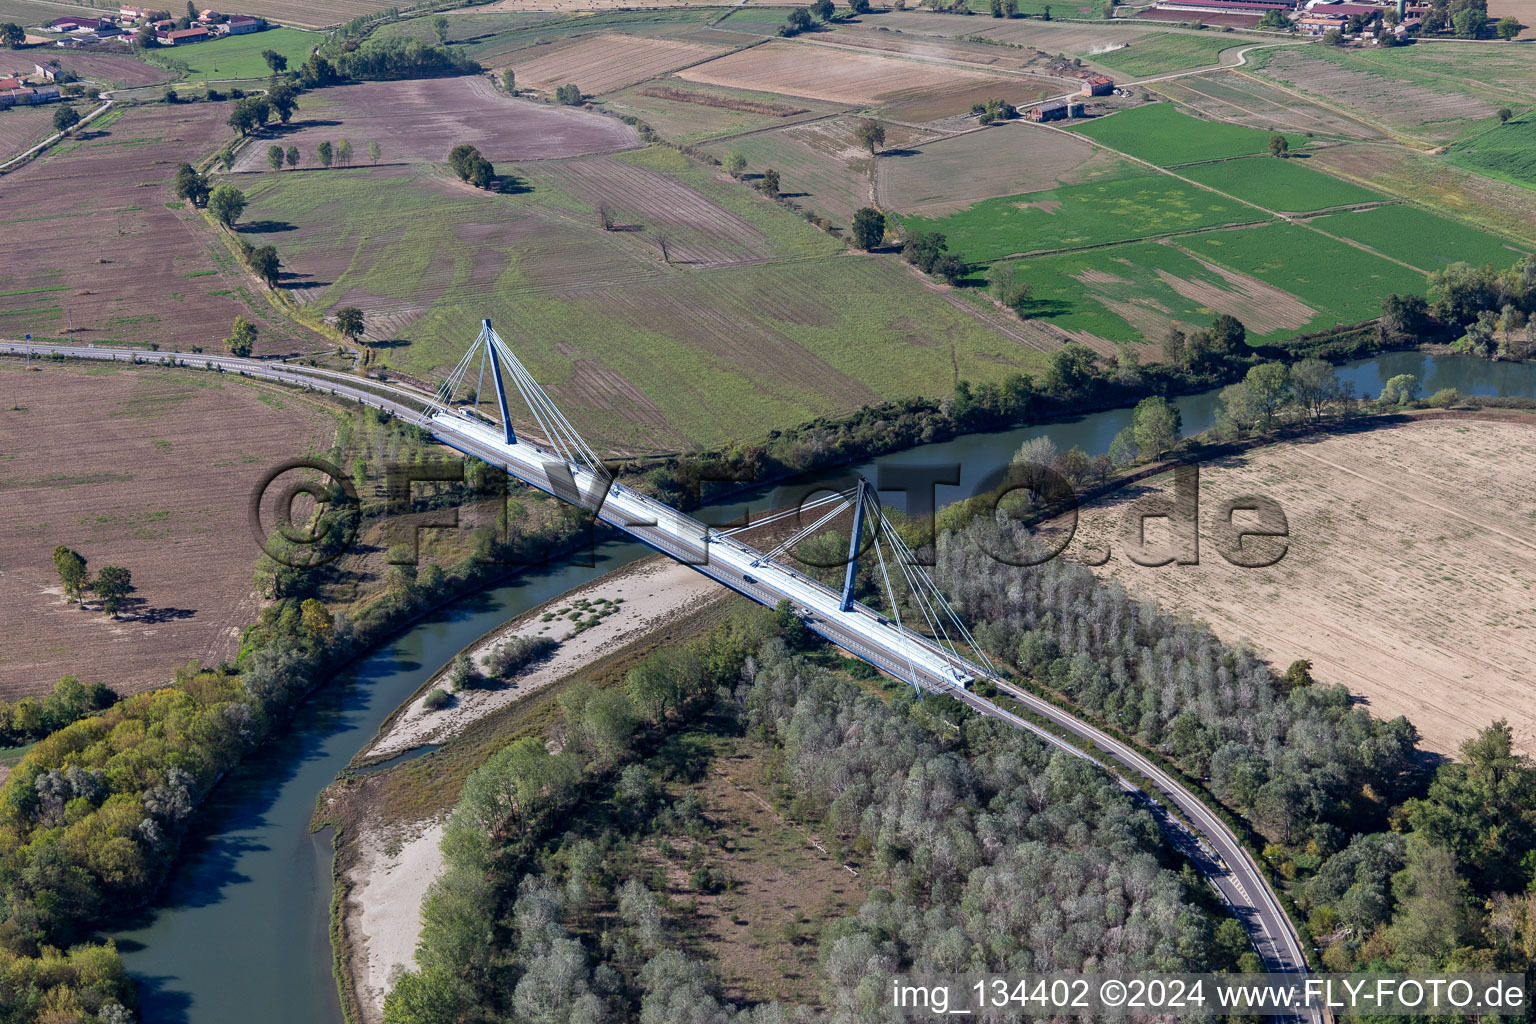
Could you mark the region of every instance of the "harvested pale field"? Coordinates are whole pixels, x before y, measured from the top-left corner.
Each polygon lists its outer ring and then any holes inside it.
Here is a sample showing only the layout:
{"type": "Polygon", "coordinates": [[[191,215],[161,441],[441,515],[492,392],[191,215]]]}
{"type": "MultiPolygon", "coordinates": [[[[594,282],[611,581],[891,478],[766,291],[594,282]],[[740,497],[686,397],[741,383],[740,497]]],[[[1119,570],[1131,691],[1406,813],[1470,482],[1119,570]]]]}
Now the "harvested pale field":
{"type": "Polygon", "coordinates": [[[241,629],[254,620],[260,607],[252,588],[252,571],[260,553],[246,526],[249,502],[263,476],[278,463],[325,449],[334,435],[335,422],[314,399],[230,376],[170,369],[45,364],[0,360],[0,436],[6,437],[0,493],[0,601],[7,642],[0,649],[0,697],[47,692],[63,673],[106,683],[126,694],[170,683],[174,668],[193,658],[210,665],[234,657],[241,629]],[[93,608],[85,611],[64,599],[50,557],[57,544],[72,546],[87,558],[92,572],[110,563],[130,568],[137,589],[117,622],[93,608]]]}
{"type": "Polygon", "coordinates": [[[176,200],[169,184],[179,162],[197,160],[228,140],[228,104],[136,107],[103,115],[105,127],[89,129],[5,177],[0,235],[27,239],[25,245],[11,247],[0,273],[0,335],[61,338],[72,324],[74,342],[126,341],[183,347],[218,347],[238,314],[259,325],[258,352],[311,351],[333,345],[280,317],[201,213],[176,200]]]}
{"type": "Polygon", "coordinates": [[[53,111],[51,107],[28,107],[12,107],[0,112],[0,160],[7,159],[24,151],[53,133],[51,121],[53,111]]]}
{"type": "Polygon", "coordinates": [[[1046,95],[1059,94],[1063,88],[1062,84],[1031,78],[1013,77],[999,80],[994,79],[969,87],[898,94],[872,112],[881,117],[912,123],[935,122],[951,119],[948,123],[931,125],[936,129],[952,131],[975,126],[976,121],[968,118],[972,105],[1001,99],[1017,107],[1027,107],[1046,95]]]}
{"type": "Polygon", "coordinates": [[[786,102],[786,98],[768,94],[708,87],[668,77],[605,96],[604,105],[618,112],[635,116],[653,127],[663,137],[679,143],[697,143],[717,136],[791,124],[842,110],[841,106],[806,100],[786,102]]]}
{"type": "MultiPolygon", "coordinates": [[[[496,0],[489,5],[475,10],[482,12],[554,12],[567,13],[618,10],[633,10],[637,6],[633,0],[496,0]]],[[[718,6],[721,0],[645,0],[643,8],[701,7],[718,6]]]]}
{"type": "Polygon", "coordinates": [[[1302,100],[1296,96],[1237,72],[1219,71],[1204,75],[1188,77],[1156,83],[1151,89],[1206,118],[1267,130],[1287,132],[1312,132],[1364,139],[1378,139],[1384,137],[1380,130],[1343,112],[1302,100]]]}
{"type": "Polygon", "coordinates": [[[1047,22],[1037,18],[1000,20],[981,17],[965,17],[915,10],[885,12],[867,22],[867,27],[876,30],[883,26],[891,32],[914,36],[958,37],[975,35],[1002,42],[1027,46],[1056,53],[1084,53],[1093,49],[1135,40],[1165,29],[1161,26],[1142,27],[1123,21],[1099,24],[1047,22]]]}
{"type": "Polygon", "coordinates": [[[1496,21],[1505,17],[1515,17],[1524,26],[1516,38],[1521,41],[1536,38],[1536,0],[1489,0],[1487,7],[1489,18],[1496,21]]]}
{"type": "Polygon", "coordinates": [[[366,163],[368,141],[380,142],[382,162],[443,162],[454,145],[468,142],[493,162],[540,160],[629,149],[640,145],[636,130],[618,120],[576,109],[552,106],[507,96],[482,76],[463,77],[362,83],[302,96],[299,110],[290,126],[269,130],[264,138],[244,148],[235,166],[238,171],[269,171],[266,153],[269,144],[296,145],[304,156],[300,167],[316,167],[315,149],[321,141],[347,139],[354,145],[354,165],[366,163]]]}
{"type": "Polygon", "coordinates": [[[707,60],[726,51],[727,47],[673,39],[602,33],[548,46],[539,46],[509,54],[497,67],[509,66],[514,70],[518,87],[551,94],[562,84],[576,84],[585,95],[600,95],[707,60]]]}
{"type": "Polygon", "coordinates": [[[820,35],[817,41],[923,59],[962,62],[987,68],[1021,70],[1034,59],[1033,51],[987,44],[909,35],[878,30],[880,22],[877,18],[870,23],[852,23],[836,26],[832,32],[820,35]]]}
{"type": "Polygon", "coordinates": [[[678,77],[707,84],[815,98],[853,105],[865,105],[898,97],[995,83],[1001,85],[1005,80],[983,72],[810,44],[773,42],[721,57],[681,72],[678,77]]]}
{"type": "Polygon", "coordinates": [[[934,139],[934,134],[895,124],[886,125],[885,155],[874,161],[868,150],[860,146],[853,133],[861,120],[843,117],[815,121],[778,130],[722,141],[706,149],[721,160],[731,151],[739,152],[748,159],[749,173],[759,173],[766,168],[773,168],[781,174],[781,191],[805,207],[846,227],[857,209],[871,204],[871,172],[877,163],[883,167],[906,157],[899,156],[934,139]]]}
{"type": "Polygon", "coordinates": [[[317,29],[340,25],[359,17],[374,14],[395,5],[385,0],[322,0],[312,3],[305,0],[242,0],[240,12],[258,15],[280,25],[317,29]]]}
{"type": "Polygon", "coordinates": [[[1528,246],[1536,246],[1536,211],[1531,204],[1532,190],[1512,183],[1488,178],[1431,156],[1405,147],[1362,143],[1324,148],[1314,151],[1311,159],[1333,173],[1427,205],[1503,235],[1512,235],[1528,246]]]}
{"type": "Polygon", "coordinates": [[[1140,22],[1175,23],[1187,23],[1196,21],[1202,24],[1220,27],[1247,28],[1255,28],[1261,19],[1260,15],[1228,14],[1166,10],[1151,8],[1136,15],[1134,20],[1140,22]]]}
{"type": "Polygon", "coordinates": [[[139,87],[159,84],[175,80],[178,76],[175,72],[143,62],[127,54],[101,53],[64,50],[52,55],[62,67],[79,75],[82,79],[104,83],[113,87],[139,87]]]}
{"type": "Polygon", "coordinates": [[[879,197],[881,208],[941,217],[983,199],[1082,183],[1099,171],[1113,166],[1116,161],[1101,157],[1095,167],[1093,147],[1083,139],[1029,125],[1001,124],[988,128],[926,143],[897,158],[884,159],[880,164],[879,197]]]}
{"type": "MultiPolygon", "coordinates": [[[[1199,565],[1146,568],[1129,563],[1118,533],[1127,503],[1149,490],[1138,485],[1085,512],[1071,552],[1111,546],[1113,558],[1095,572],[1118,580],[1132,592],[1205,620],[1226,641],[1249,639],[1282,671],[1294,659],[1308,658],[1319,681],[1345,685],[1382,718],[1406,714],[1421,731],[1426,748],[1447,754],[1495,718],[1509,718],[1522,749],[1536,751],[1536,663],[1530,655],[1536,616],[1536,543],[1532,540],[1530,495],[1536,487],[1536,466],[1528,457],[1536,427],[1520,423],[1430,419],[1409,425],[1273,446],[1202,467],[1199,507],[1207,518],[1229,497],[1258,493],[1280,502],[1289,523],[1288,551],[1271,569],[1235,568],[1217,554],[1206,517],[1199,565]]],[[[1150,520],[1149,547],[1167,544],[1166,523],[1150,520]]],[[[1163,476],[1156,490],[1172,486],[1163,476]]]]}
{"type": "Polygon", "coordinates": [[[1500,104],[1459,91],[1426,87],[1393,75],[1384,69],[1358,70],[1316,53],[1316,46],[1272,51],[1258,74],[1332,102],[1347,96],[1349,109],[1389,128],[1435,141],[1448,141],[1456,137],[1473,119],[1491,116],[1500,104]]]}

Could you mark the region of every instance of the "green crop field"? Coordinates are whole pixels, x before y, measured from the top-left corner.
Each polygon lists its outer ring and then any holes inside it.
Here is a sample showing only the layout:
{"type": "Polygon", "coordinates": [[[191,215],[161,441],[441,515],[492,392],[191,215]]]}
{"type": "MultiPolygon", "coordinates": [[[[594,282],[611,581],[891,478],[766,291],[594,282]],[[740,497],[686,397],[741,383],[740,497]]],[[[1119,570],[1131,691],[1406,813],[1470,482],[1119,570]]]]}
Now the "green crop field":
{"type": "Polygon", "coordinates": [[[1320,230],[1365,244],[1378,251],[1426,271],[1432,271],[1454,262],[1463,261],[1476,265],[1491,264],[1500,268],[1514,263],[1524,252],[1494,235],[1418,208],[1404,205],[1394,205],[1356,212],[1346,212],[1319,218],[1311,222],[1320,230]]]}
{"type": "Polygon", "coordinates": [[[1257,279],[1296,296],[1319,312],[1303,329],[1314,332],[1338,323],[1353,323],[1379,315],[1381,299],[1391,293],[1423,293],[1426,281],[1422,274],[1296,224],[1273,224],[1255,228],[1213,232],[1177,239],[1178,245],[1199,257],[1257,279]]]}
{"type": "Polygon", "coordinates": [[[1180,168],[1179,174],[1228,194],[1276,211],[1305,212],[1388,199],[1385,195],[1308,168],[1295,159],[1283,160],[1266,156],[1223,161],[1180,168]]]}
{"type": "Polygon", "coordinates": [[[452,365],[485,316],[490,318],[584,433],[615,450],[671,450],[762,436],[769,430],[887,398],[948,392],[958,374],[974,381],[999,381],[1011,371],[1040,368],[1041,353],[1008,339],[921,286],[895,261],[845,254],[840,244],[784,209],[736,185],[704,186],[712,174],[668,150],[602,159],[601,172],[583,178],[575,160],[549,168],[508,166],[531,188],[519,194],[487,195],[449,184],[432,168],[373,168],[251,176],[245,221],[262,225],[250,239],[272,243],[317,313],[352,303],[364,309],[383,365],[430,377],[452,365]],[[765,263],[707,264],[689,257],[689,248],[729,247],[735,237],[778,259],[765,263]],[[624,231],[602,232],[591,213],[591,196],[574,188],[595,182],[610,190],[624,231]],[[673,217],[670,264],[662,261],[649,222],[663,214],[673,217]],[[660,191],[646,174],[663,174],[694,192],[660,191]]]}
{"type": "Polygon", "coordinates": [[[1536,187],[1536,115],[1526,114],[1452,148],[1448,158],[1455,164],[1474,171],[1527,186],[1536,187]]]}
{"type": "Polygon", "coordinates": [[[1161,32],[1138,39],[1126,47],[1089,57],[1093,61],[1121,73],[1138,77],[1218,64],[1220,51],[1239,44],[1230,37],[1208,34],[1161,32]]]}
{"type": "Polygon", "coordinates": [[[262,51],[273,50],[288,58],[290,69],[306,61],[312,48],[325,40],[323,34],[288,28],[274,28],[263,31],[170,48],[150,48],[143,51],[149,60],[180,72],[189,78],[219,78],[224,79],[267,78],[271,70],[261,56],[262,51]]]}
{"type": "Polygon", "coordinates": [[[1147,174],[982,201],[959,213],[940,218],[897,217],[908,231],[942,231],[953,250],[970,262],[996,259],[1013,254],[1062,249],[1139,239],[1160,234],[1263,219],[1265,214],[1165,175],[1147,174]]]}
{"type": "MultiPolygon", "coordinates": [[[[1162,166],[1175,166],[1179,164],[1266,153],[1271,133],[1231,124],[1208,121],[1182,114],[1172,103],[1157,103],[1117,113],[1076,126],[1074,130],[1111,148],[1162,166]]],[[[1299,150],[1308,142],[1304,136],[1287,135],[1292,152],[1299,150]]]]}

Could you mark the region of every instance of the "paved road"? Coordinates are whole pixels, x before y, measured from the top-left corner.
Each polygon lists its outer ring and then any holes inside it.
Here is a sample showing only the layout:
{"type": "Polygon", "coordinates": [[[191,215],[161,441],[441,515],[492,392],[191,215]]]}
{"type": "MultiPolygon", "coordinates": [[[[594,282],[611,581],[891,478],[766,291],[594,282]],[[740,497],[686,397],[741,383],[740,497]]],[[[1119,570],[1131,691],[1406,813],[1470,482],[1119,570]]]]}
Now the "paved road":
{"type": "MultiPolygon", "coordinates": [[[[1131,747],[1031,693],[1007,683],[997,684],[1009,698],[1065,733],[1087,743],[1150,781],[1155,796],[1095,757],[1043,727],[940,676],[919,670],[920,682],[933,692],[942,692],[977,711],[1033,733],[1054,748],[1089,761],[1110,772],[1122,788],[1147,802],[1174,843],[1204,872],[1248,930],[1266,969],[1278,973],[1304,973],[1308,970],[1300,942],[1268,884],[1236,836],[1202,802],[1171,776],[1131,747]],[[1175,808],[1196,827],[1194,833],[1167,813],[1158,798],[1175,808]]],[[[213,367],[335,394],[415,421],[423,408],[420,395],[374,381],[366,391],[352,375],[310,367],[223,355],[154,352],[129,349],[0,341],[0,355],[62,355],[88,359],[154,362],[200,368],[213,367]]],[[[779,592],[719,559],[707,559],[701,542],[689,544],[661,528],[615,523],[636,539],[759,602],[773,606],[779,592]]],[[[901,679],[913,673],[912,666],[873,644],[853,623],[812,615],[806,625],[834,643],[901,679]]],[[[452,438],[439,438],[466,454],[507,470],[504,454],[472,434],[455,432],[452,438]]],[[[861,608],[861,615],[879,618],[878,613],[861,608]]]]}

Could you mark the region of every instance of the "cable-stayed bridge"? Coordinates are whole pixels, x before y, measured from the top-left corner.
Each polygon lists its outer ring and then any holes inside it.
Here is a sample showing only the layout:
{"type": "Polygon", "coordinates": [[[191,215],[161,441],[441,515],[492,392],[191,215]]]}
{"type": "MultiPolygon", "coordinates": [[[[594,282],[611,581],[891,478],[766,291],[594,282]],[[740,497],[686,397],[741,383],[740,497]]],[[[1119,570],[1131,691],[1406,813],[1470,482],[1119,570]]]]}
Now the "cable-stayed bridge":
{"type": "Polygon", "coordinates": [[[1033,733],[1049,745],[1107,770],[1124,790],[1146,800],[1171,840],[1198,866],[1244,924],[1267,971],[1305,974],[1309,968],[1297,934],[1263,875],[1234,832],[1183,783],[1132,746],[1000,676],[882,514],[874,490],[865,483],[794,511],[823,511],[821,517],[766,553],[750,546],[732,531],[719,530],[618,483],[491,327],[483,321],[481,334],[434,396],[336,371],[232,356],[0,340],[0,354],[146,363],[230,372],[334,394],[422,425],[443,443],[504,470],[533,487],[580,506],[634,538],[770,608],[787,598],[809,627],[847,651],[923,691],[947,695],[982,713],[1033,733]],[[779,559],[784,552],[851,507],[855,516],[842,590],[824,586],[779,559]],[[872,557],[883,569],[877,575],[892,608],[891,619],[851,598],[855,561],[872,557]],[[506,382],[509,377],[545,435],[538,444],[514,431],[506,382]],[[968,689],[984,678],[1032,717],[1027,719],[968,689]],[[487,372],[496,395],[497,419],[479,412],[487,372]],[[918,632],[899,620],[902,606],[916,607],[927,633],[918,632]],[[457,401],[473,372],[477,372],[472,401],[457,401]],[[1145,777],[1138,786],[1126,774],[1145,777]]]}

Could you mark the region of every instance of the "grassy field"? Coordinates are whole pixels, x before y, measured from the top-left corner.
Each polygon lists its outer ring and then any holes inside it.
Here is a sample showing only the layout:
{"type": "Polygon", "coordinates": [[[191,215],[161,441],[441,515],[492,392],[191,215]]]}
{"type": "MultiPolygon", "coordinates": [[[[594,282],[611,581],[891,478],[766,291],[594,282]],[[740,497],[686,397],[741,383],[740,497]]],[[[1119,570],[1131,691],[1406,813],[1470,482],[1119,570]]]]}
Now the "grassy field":
{"type": "Polygon", "coordinates": [[[1356,241],[1426,271],[1438,269],[1452,262],[1463,261],[1476,265],[1491,264],[1497,267],[1509,266],[1523,254],[1500,238],[1418,208],[1404,205],[1393,205],[1364,211],[1339,213],[1311,221],[1320,230],[1356,241]]]}
{"type": "Polygon", "coordinates": [[[1123,74],[1139,77],[1217,64],[1220,52],[1240,43],[1229,36],[1207,33],[1184,33],[1162,32],[1143,37],[1123,48],[1088,57],[1093,61],[1123,74]]]}
{"type": "Polygon", "coordinates": [[[1180,246],[1199,257],[1251,276],[1293,295],[1319,311],[1305,330],[1320,330],[1336,323],[1351,323],[1378,316],[1382,297],[1390,293],[1422,293],[1426,282],[1422,274],[1297,225],[1273,224],[1255,228],[1207,233],[1177,240],[1180,246]]]}
{"type": "Polygon", "coordinates": [[[1448,157],[1455,164],[1477,172],[1530,187],[1536,187],[1536,115],[1526,114],[1452,148],[1448,157]]]}
{"type": "Polygon", "coordinates": [[[946,393],[956,377],[997,381],[1016,368],[1039,367],[1041,354],[999,335],[919,283],[893,261],[844,255],[838,242],[781,208],[665,149],[610,157],[586,174],[580,160],[513,168],[531,188],[516,195],[486,195],[449,182],[429,169],[384,168],[253,177],[247,219],[295,226],[270,236],[318,308],[361,305],[381,332],[378,349],[385,364],[427,377],[453,364],[483,317],[490,317],[593,443],[623,450],[676,449],[762,435],[771,429],[889,397],[946,393]],[[598,196],[612,202],[624,231],[603,232],[592,211],[598,196]],[[658,231],[668,234],[671,263],[660,258],[658,231]]]}
{"type": "Polygon", "coordinates": [[[1032,258],[1014,263],[1016,278],[1030,285],[1031,302],[1024,312],[1069,332],[1085,332],[1115,343],[1162,339],[1171,325],[1187,331],[1208,325],[1217,313],[1228,313],[1243,321],[1256,341],[1273,341],[1296,333],[1314,318],[1316,311],[1291,295],[1249,278],[1206,265],[1170,244],[1143,242],[1089,251],[1032,258]]]}
{"type": "Polygon", "coordinates": [[[1022,253],[1089,246],[1211,226],[1264,219],[1265,214],[1167,176],[1147,174],[988,200],[943,218],[899,217],[904,227],[912,231],[938,231],[945,234],[951,248],[968,261],[984,261],[1022,253]]]}
{"type": "Polygon", "coordinates": [[[1277,211],[1306,212],[1340,206],[1386,200],[1387,196],[1308,168],[1303,162],[1292,159],[1285,160],[1263,156],[1188,166],[1180,169],[1179,174],[1229,194],[1277,211]]]}
{"type": "MultiPolygon", "coordinates": [[[[1120,112],[1076,126],[1074,130],[1109,147],[1161,166],[1173,165],[1265,153],[1271,133],[1238,125],[1203,120],[1181,113],[1172,103],[1157,103],[1120,112]]],[[[1307,142],[1304,136],[1287,135],[1292,151],[1300,150],[1307,142]]]]}
{"type": "Polygon", "coordinates": [[[174,48],[145,51],[151,60],[181,72],[188,78],[267,78],[271,70],[260,54],[266,50],[273,50],[287,57],[291,69],[305,62],[312,48],[323,42],[323,35],[291,28],[273,28],[260,32],[228,37],[174,48]]]}
{"type": "Polygon", "coordinates": [[[1382,138],[1379,130],[1344,111],[1301,99],[1295,93],[1247,76],[1239,70],[1188,76],[1158,82],[1150,87],[1158,94],[1181,103],[1199,115],[1264,130],[1297,133],[1314,132],[1363,139],[1382,138]]]}

